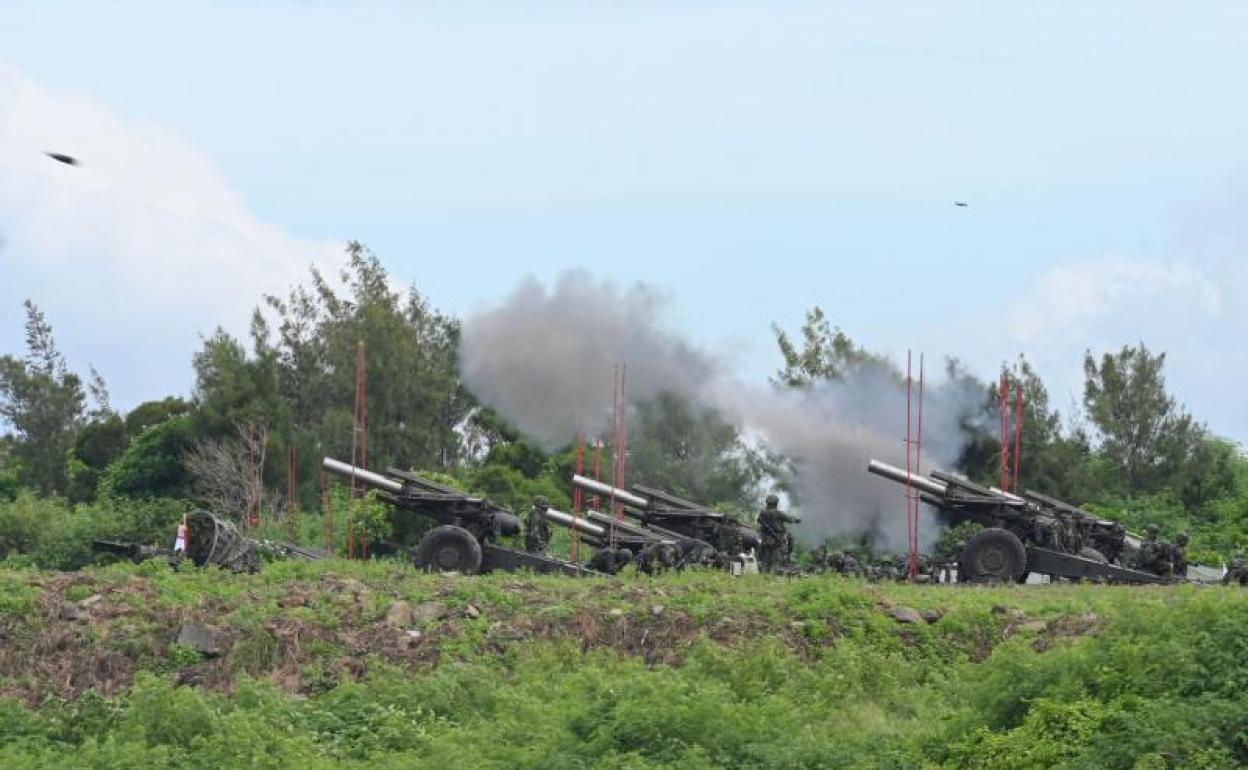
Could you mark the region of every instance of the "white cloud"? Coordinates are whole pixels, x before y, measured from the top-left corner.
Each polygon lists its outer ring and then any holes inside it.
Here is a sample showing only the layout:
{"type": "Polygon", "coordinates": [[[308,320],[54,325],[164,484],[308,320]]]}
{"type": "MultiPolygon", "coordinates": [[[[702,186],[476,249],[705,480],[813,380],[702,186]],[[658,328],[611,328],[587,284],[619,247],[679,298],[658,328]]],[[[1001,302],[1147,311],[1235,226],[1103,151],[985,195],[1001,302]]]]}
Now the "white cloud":
{"type": "Polygon", "coordinates": [[[1085,337],[1108,319],[1125,315],[1138,315],[1141,320],[1155,316],[1160,310],[1215,318],[1221,313],[1223,302],[1222,291],[1198,266],[1188,263],[1133,259],[1120,256],[1059,266],[1044,273],[1037,280],[1025,300],[1014,307],[1011,329],[1018,342],[1030,345],[1054,337],[1085,337]]]}
{"type": "MultiPolygon", "coordinates": [[[[243,330],[249,313],[264,292],[282,292],[314,265],[325,267],[341,263],[341,244],[300,239],[256,217],[207,158],[179,136],[159,126],[121,116],[85,95],[52,92],[0,63],[0,295],[0,352],[20,348],[19,301],[30,296],[47,311],[65,348],[72,350],[76,339],[88,361],[116,358],[123,344],[150,352],[128,358],[150,372],[170,370],[176,382],[189,382],[187,359],[199,336],[221,323],[233,331],[243,330]],[[46,157],[43,151],[63,152],[79,158],[81,166],[65,166],[46,157]]],[[[104,371],[121,403],[163,394],[142,373],[104,371]]],[[[162,381],[157,387],[177,387],[162,381]]]]}

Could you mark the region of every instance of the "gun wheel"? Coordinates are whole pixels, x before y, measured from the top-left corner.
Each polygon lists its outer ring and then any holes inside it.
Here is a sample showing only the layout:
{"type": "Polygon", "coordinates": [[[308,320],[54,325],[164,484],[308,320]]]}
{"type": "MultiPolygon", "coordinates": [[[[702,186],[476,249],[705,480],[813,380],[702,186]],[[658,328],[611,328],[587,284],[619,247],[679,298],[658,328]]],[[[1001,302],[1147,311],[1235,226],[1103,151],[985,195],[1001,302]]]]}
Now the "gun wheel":
{"type": "Polygon", "coordinates": [[[1008,530],[993,527],[981,530],[969,540],[963,552],[959,568],[959,574],[965,574],[971,581],[996,580],[1003,582],[1015,582],[1026,573],[1026,551],[1020,539],[1008,530]]]}
{"type": "Polygon", "coordinates": [[[483,556],[480,544],[472,534],[463,528],[452,525],[443,525],[432,530],[422,539],[417,548],[415,559],[416,566],[429,571],[446,572],[458,572],[462,574],[475,574],[480,571],[483,556]]]}

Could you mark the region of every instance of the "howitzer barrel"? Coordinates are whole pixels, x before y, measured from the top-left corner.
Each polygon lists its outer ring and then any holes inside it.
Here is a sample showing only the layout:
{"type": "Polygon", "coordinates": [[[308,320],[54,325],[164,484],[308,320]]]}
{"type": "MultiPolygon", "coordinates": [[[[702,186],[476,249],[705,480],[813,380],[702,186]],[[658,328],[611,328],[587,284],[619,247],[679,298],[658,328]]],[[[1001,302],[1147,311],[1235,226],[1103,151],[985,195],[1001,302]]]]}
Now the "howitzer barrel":
{"type": "Polygon", "coordinates": [[[913,487],[922,492],[937,496],[943,496],[947,490],[947,486],[942,483],[917,474],[909,473],[904,470],[872,458],[869,463],[868,468],[869,472],[903,485],[908,483],[913,487]]]}
{"type": "Polygon", "coordinates": [[[616,488],[599,481],[575,474],[572,480],[574,485],[633,507],[644,509],[649,507],[650,501],[625,490],[616,488]]]}
{"type": "Polygon", "coordinates": [[[613,527],[628,534],[649,539],[660,539],[656,534],[643,527],[627,521],[618,520],[602,512],[591,510],[587,512],[589,518],[605,527],[613,527]]]}
{"type": "Polygon", "coordinates": [[[549,507],[544,512],[544,517],[549,520],[580,532],[600,539],[606,535],[606,529],[583,518],[576,517],[549,507]]]}
{"type": "Polygon", "coordinates": [[[346,478],[358,480],[366,485],[396,494],[400,493],[403,488],[402,483],[377,473],[345,463],[329,457],[324,457],[322,464],[323,469],[331,473],[346,478]]]}

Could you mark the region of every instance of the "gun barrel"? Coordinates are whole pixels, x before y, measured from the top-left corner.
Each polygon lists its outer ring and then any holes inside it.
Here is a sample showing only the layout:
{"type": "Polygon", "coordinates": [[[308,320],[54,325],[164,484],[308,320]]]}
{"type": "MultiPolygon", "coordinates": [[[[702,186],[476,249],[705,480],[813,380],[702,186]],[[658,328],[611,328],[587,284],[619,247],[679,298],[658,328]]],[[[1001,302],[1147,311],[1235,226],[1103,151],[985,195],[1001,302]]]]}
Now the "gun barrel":
{"type": "Polygon", "coordinates": [[[633,507],[644,509],[649,507],[649,500],[629,492],[590,478],[575,474],[572,480],[574,485],[633,507]]]}
{"type": "Polygon", "coordinates": [[[947,485],[918,474],[909,473],[904,470],[878,460],[871,459],[868,466],[868,472],[880,476],[900,484],[909,484],[920,491],[937,496],[943,496],[947,490],[947,485]]]}
{"type": "Polygon", "coordinates": [[[583,518],[576,517],[549,507],[544,513],[544,518],[569,528],[596,538],[603,538],[606,534],[606,529],[583,518]]]}
{"type": "Polygon", "coordinates": [[[586,513],[590,519],[608,528],[615,528],[622,532],[636,536],[651,539],[659,539],[657,535],[643,527],[628,521],[623,521],[617,520],[607,514],[597,511],[591,510],[586,513]]]}
{"type": "Polygon", "coordinates": [[[322,464],[323,469],[341,477],[358,480],[366,485],[396,494],[402,491],[403,485],[399,482],[377,473],[345,463],[329,457],[324,457],[322,464]]]}

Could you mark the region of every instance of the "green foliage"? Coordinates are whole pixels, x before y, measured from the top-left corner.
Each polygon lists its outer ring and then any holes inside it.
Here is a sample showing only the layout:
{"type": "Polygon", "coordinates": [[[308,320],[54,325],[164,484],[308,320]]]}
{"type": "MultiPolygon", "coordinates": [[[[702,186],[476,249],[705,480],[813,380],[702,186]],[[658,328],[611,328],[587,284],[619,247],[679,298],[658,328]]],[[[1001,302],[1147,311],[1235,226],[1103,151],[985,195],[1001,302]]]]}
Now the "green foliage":
{"type": "Polygon", "coordinates": [[[58,499],[42,498],[23,491],[12,502],[0,502],[0,557],[22,554],[39,566],[50,569],[77,569],[95,561],[98,556],[91,551],[91,542],[96,539],[166,545],[171,544],[177,523],[189,507],[184,501],[156,498],[140,500],[103,498],[92,503],[72,505],[58,499]]]}
{"type": "Polygon", "coordinates": [[[629,474],[649,485],[708,506],[724,504],[740,509],[752,508],[758,504],[760,482],[770,467],[765,456],[745,443],[738,428],[717,412],[700,407],[679,394],[665,392],[651,400],[637,404],[635,417],[629,428],[629,474]]]}
{"type": "Polygon", "coordinates": [[[1101,441],[1099,452],[1119,473],[1126,490],[1131,493],[1150,492],[1169,486],[1193,458],[1204,435],[1204,429],[1166,392],[1163,372],[1166,353],[1153,355],[1141,342],[1139,347],[1124,346],[1117,354],[1104,354],[1098,362],[1089,350],[1085,355],[1084,367],[1086,376],[1084,405],[1101,441]]]}
{"type": "Polygon", "coordinates": [[[100,487],[105,496],[173,496],[185,494],[189,480],[181,459],[190,446],[193,437],[190,417],[176,417],[150,427],[132,441],[122,454],[104,473],[100,487]]]}
{"type": "Polygon", "coordinates": [[[129,438],[125,421],[117,414],[109,414],[85,425],[76,435],[66,465],[67,484],[66,495],[73,501],[84,501],[94,499],[102,475],[111,463],[119,457],[126,447],[129,438]]]}
{"type": "Polygon", "coordinates": [[[27,299],[25,306],[27,315],[26,330],[27,355],[23,360],[8,355],[0,356],[0,423],[11,426],[15,439],[10,450],[17,460],[22,483],[46,494],[64,491],[66,486],[66,458],[73,444],[75,433],[85,417],[85,394],[81,378],[68,370],[64,357],[56,347],[51,328],[41,311],[27,299]]]}
{"type": "MultiPolygon", "coordinates": [[[[456,580],[397,572],[384,564],[336,562],[327,564],[276,564],[258,576],[237,576],[162,569],[148,575],[161,606],[194,607],[208,596],[225,600],[241,635],[225,662],[237,675],[225,691],[175,685],[173,675],[141,671],[115,699],[90,692],[75,700],[44,699],[36,710],[0,700],[0,761],[6,767],[123,767],[826,768],[1233,768],[1248,762],[1248,709],[1241,694],[1248,685],[1248,606],[1241,591],[1054,586],[1044,591],[1008,587],[967,590],[862,583],[836,578],[789,581],[690,573],[651,579],[626,578],[622,588],[643,607],[611,621],[620,592],[603,592],[601,582],[541,576],[486,576],[456,580]],[[281,608],[276,601],[302,580],[359,581],[373,593],[423,602],[435,594],[454,608],[473,603],[483,619],[442,621],[424,630],[441,633],[452,622],[460,632],[439,642],[443,663],[433,668],[399,667],[343,649],[325,648],[301,669],[310,685],[297,697],[277,688],[295,648],[281,646],[271,629],[284,628],[280,612],[310,623],[312,607],[281,608]],[[628,645],[626,631],[594,630],[599,621],[670,634],[672,613],[698,618],[693,639],[670,664],[655,663],[628,645]],[[508,624],[513,612],[576,629],[569,638],[482,642],[489,627],[508,624]],[[881,603],[944,611],[935,625],[902,626],[884,614],[881,603]],[[1049,624],[1039,635],[1017,630],[1009,617],[991,611],[999,603],[1049,624]],[[361,679],[342,677],[333,656],[346,656],[366,670],[361,679]],[[1071,620],[1091,618],[1085,632],[1061,632],[1071,620]],[[661,618],[647,610],[660,596],[667,609],[661,618]],[[617,638],[620,648],[596,647],[602,639],[617,638]],[[730,644],[711,641],[727,632],[730,644]]],[[[8,611],[30,614],[40,599],[26,572],[0,571],[0,595],[21,597],[8,611]]],[[[137,566],[121,565],[96,573],[98,579],[123,587],[140,574],[137,566]]],[[[194,665],[198,657],[177,649],[154,663],[194,665]]],[[[311,592],[317,606],[338,607],[343,595],[311,592]]]]}
{"type": "Polygon", "coordinates": [[[802,389],[822,381],[841,379],[847,372],[864,364],[883,361],[881,357],[858,346],[838,327],[832,327],[821,308],[816,306],[807,311],[805,321],[801,327],[802,345],[800,350],[781,328],[773,323],[773,331],[784,364],[772,378],[773,383],[782,387],[802,389]]]}
{"type": "Polygon", "coordinates": [[[392,532],[391,507],[379,499],[377,490],[372,490],[350,502],[351,512],[350,521],[357,538],[362,537],[368,542],[375,543],[388,539],[392,532]]]}

